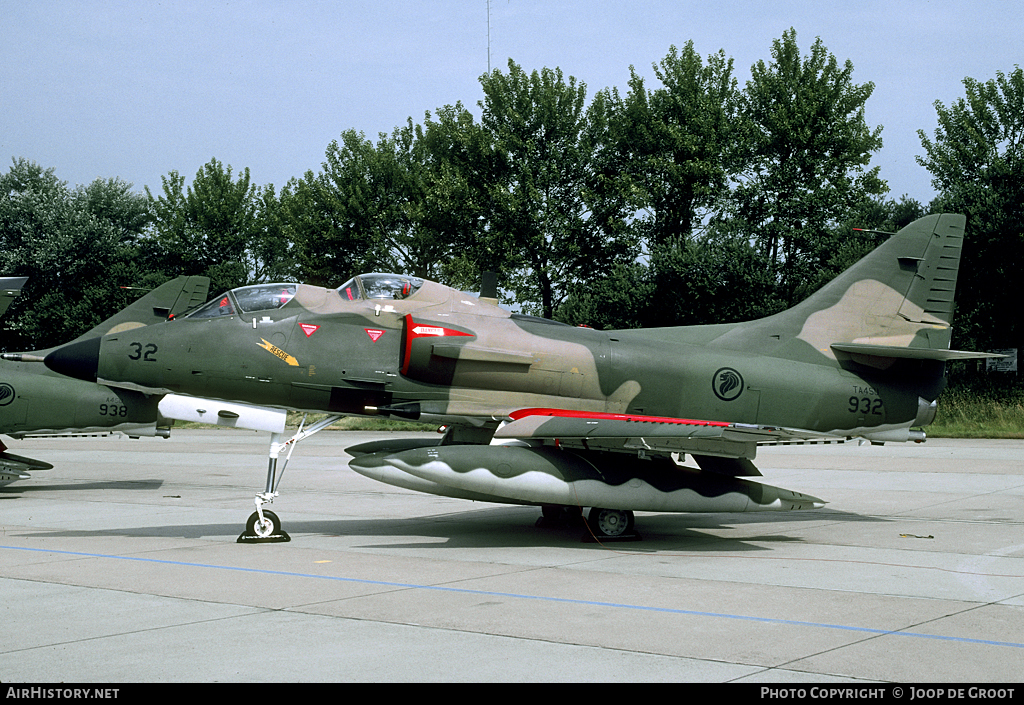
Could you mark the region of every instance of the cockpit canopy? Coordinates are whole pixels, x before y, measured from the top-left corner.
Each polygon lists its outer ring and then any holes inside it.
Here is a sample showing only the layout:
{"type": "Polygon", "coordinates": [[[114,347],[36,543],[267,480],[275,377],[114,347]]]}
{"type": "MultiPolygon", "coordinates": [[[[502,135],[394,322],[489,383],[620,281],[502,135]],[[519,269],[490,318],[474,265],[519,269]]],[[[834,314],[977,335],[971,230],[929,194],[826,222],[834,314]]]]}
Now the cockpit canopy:
{"type": "Polygon", "coordinates": [[[298,284],[282,283],[280,284],[262,284],[237,288],[224,293],[205,304],[187,317],[195,319],[210,318],[277,309],[281,308],[293,298],[298,288],[298,284]]]}
{"type": "Polygon", "coordinates": [[[405,275],[382,273],[372,273],[355,276],[337,289],[343,300],[352,301],[363,299],[373,299],[402,300],[414,294],[423,285],[424,280],[419,278],[405,275]]]}
{"type": "MultiPolygon", "coordinates": [[[[191,319],[205,319],[279,309],[289,302],[296,294],[299,285],[291,283],[261,284],[236,288],[219,295],[187,316],[191,319]]],[[[425,284],[423,279],[405,275],[382,273],[373,273],[355,276],[337,289],[343,301],[374,300],[402,300],[416,293],[425,284]]]]}

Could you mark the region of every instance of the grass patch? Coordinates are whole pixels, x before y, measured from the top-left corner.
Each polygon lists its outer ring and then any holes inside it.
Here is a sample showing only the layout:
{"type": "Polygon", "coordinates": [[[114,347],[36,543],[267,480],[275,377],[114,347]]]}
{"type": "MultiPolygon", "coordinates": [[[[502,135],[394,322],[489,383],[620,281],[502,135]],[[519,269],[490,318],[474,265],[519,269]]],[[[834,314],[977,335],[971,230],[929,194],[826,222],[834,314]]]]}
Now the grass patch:
{"type": "MultiPolygon", "coordinates": [[[[438,428],[438,424],[426,424],[379,417],[345,417],[331,425],[327,430],[358,431],[372,431],[387,432],[396,431],[434,433],[438,428]]],[[[195,422],[175,421],[172,429],[223,429],[231,427],[220,426],[195,422]]],[[[303,417],[303,413],[289,411],[286,423],[286,429],[293,431],[298,429],[303,417]]],[[[306,419],[305,426],[307,427],[327,417],[327,413],[310,413],[306,419]]]]}
{"type": "Polygon", "coordinates": [[[938,401],[936,420],[924,429],[930,438],[983,438],[1024,439],[1024,390],[1005,384],[977,382],[952,386],[944,391],[938,401]]]}
{"type": "MultiPolygon", "coordinates": [[[[423,432],[437,432],[438,424],[427,424],[380,417],[353,417],[344,418],[331,425],[328,430],[365,431],[400,431],[423,432]]],[[[303,414],[298,412],[288,412],[287,427],[297,429],[302,419],[303,414]]],[[[306,418],[306,427],[328,416],[328,414],[311,414],[306,418]]]]}

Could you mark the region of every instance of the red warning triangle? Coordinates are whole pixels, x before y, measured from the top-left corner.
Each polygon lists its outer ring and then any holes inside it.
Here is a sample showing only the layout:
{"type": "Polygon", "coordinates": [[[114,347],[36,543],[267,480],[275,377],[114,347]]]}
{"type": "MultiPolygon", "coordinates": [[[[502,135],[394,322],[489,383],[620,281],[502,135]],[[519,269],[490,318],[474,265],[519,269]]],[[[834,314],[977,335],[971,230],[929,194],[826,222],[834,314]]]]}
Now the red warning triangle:
{"type": "Polygon", "coordinates": [[[315,332],[319,329],[319,325],[308,324],[300,323],[299,326],[304,332],[307,338],[311,336],[315,332]]]}
{"type": "Polygon", "coordinates": [[[367,329],[369,328],[363,330],[365,330],[373,342],[376,342],[386,331],[379,329],[367,329]]]}

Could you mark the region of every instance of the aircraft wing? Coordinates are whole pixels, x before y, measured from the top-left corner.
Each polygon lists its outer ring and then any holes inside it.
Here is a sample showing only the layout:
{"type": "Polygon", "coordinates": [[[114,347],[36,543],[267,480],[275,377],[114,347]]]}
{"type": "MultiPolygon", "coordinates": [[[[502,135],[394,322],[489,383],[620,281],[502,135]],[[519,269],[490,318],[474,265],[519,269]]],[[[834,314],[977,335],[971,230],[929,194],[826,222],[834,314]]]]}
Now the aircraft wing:
{"type": "Polygon", "coordinates": [[[626,414],[618,414],[551,409],[524,409],[511,414],[508,422],[498,428],[495,434],[497,440],[538,440],[561,446],[611,452],[689,453],[700,461],[701,457],[745,460],[736,466],[728,474],[759,474],[749,461],[754,457],[758,445],[816,442],[844,442],[845,437],[798,429],[760,425],[626,414]]]}

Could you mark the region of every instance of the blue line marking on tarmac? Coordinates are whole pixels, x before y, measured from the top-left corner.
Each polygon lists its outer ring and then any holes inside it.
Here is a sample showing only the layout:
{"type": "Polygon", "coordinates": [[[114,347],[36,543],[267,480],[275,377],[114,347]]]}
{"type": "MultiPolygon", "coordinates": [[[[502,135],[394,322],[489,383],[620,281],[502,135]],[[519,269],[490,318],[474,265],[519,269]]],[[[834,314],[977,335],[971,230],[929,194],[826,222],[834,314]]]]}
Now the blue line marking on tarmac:
{"type": "Polygon", "coordinates": [[[1020,643],[937,635],[835,624],[750,616],[628,604],[480,590],[465,588],[426,585],[302,573],[158,559],[27,547],[0,546],[1,549],[107,559],[251,573],[364,584],[389,587],[540,601],[684,615],[749,621],[753,622],[849,631],[880,635],[889,635],[955,642],[1020,648],[1024,648],[1024,643],[1020,643]]]}

